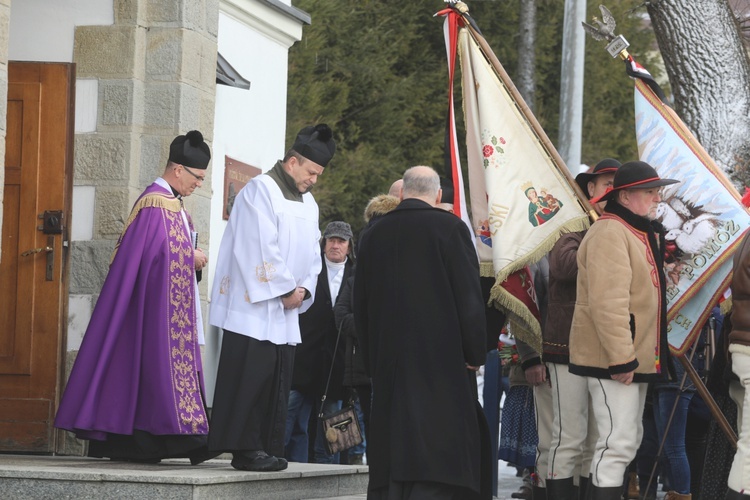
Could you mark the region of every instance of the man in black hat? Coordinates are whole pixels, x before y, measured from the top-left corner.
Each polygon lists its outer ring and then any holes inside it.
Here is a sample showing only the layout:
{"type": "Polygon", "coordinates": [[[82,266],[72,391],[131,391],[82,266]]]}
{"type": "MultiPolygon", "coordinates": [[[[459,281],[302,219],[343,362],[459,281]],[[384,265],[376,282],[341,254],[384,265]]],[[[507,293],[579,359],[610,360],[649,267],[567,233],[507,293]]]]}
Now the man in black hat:
{"type": "MultiPolygon", "coordinates": [[[[568,347],[576,298],[576,284],[578,267],[576,259],[579,247],[587,231],[562,234],[549,254],[549,276],[547,318],[543,330],[543,359],[549,373],[549,385],[542,382],[534,385],[539,425],[539,454],[548,454],[538,460],[546,464],[546,488],[548,497],[560,500],[575,499],[574,486],[577,479],[582,498],[588,479],[588,470],[597,436],[593,418],[588,426],[588,392],[585,378],[568,373],[569,353],[568,347]],[[542,429],[542,422],[551,422],[549,432],[542,429]],[[552,418],[544,418],[548,410],[552,418]],[[547,436],[549,442],[544,442],[542,435],[547,436]],[[585,471],[580,477],[576,478],[580,471],[585,471]]],[[[581,189],[590,199],[599,197],[612,187],[615,174],[621,164],[617,159],[607,158],[597,163],[591,172],[580,173],[575,179],[581,189]]],[[[601,215],[604,209],[605,202],[594,204],[594,209],[601,215]]]]}
{"type": "Polygon", "coordinates": [[[215,393],[209,447],[213,450],[233,453],[232,466],[240,470],[273,471],[286,469],[287,461],[283,458],[285,426],[295,347],[301,340],[298,316],[313,304],[321,260],[319,242],[318,207],[310,191],[335,153],[335,145],[330,128],[324,124],[302,128],[284,158],[265,174],[253,178],[237,195],[220,247],[211,299],[210,323],[224,330],[215,393]]]}
{"type": "Polygon", "coordinates": [[[599,437],[591,464],[587,497],[596,500],[620,499],[625,469],[635,456],[643,432],[642,417],[646,394],[647,382],[666,378],[669,356],[666,313],[666,282],[664,272],[664,237],[662,225],[655,221],[657,205],[661,201],[660,188],[680,181],[660,178],[654,168],[644,162],[634,161],[622,165],[615,174],[612,188],[591,203],[606,201],[605,211],[584,237],[577,254],[578,269],[576,302],[570,338],[570,373],[585,377],[599,437]]]}
{"type": "Polygon", "coordinates": [[[172,140],[165,172],[136,201],[115,248],[110,267],[61,402],[55,425],[73,432],[80,438],[89,440],[89,455],[97,457],[155,463],[164,458],[189,457],[195,464],[209,458],[207,450],[208,421],[203,396],[203,377],[199,344],[204,342],[196,273],[206,265],[206,256],[196,247],[197,237],[189,217],[182,207],[182,197],[190,195],[204,180],[211,153],[200,132],[191,131],[172,140]]]}

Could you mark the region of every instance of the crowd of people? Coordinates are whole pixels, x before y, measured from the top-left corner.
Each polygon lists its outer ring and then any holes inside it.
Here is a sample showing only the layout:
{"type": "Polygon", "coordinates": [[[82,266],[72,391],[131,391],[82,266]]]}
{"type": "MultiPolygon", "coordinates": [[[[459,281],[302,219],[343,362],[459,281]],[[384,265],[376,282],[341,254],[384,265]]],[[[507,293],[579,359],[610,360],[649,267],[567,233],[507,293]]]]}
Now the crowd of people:
{"type": "MultiPolygon", "coordinates": [[[[233,468],[246,471],[280,471],[290,462],[369,464],[368,499],[463,499],[492,497],[491,434],[479,402],[476,373],[506,325],[491,321],[471,231],[452,211],[452,195],[435,170],[426,166],[410,167],[388,193],[374,197],[365,208],[365,227],[356,239],[348,222],[330,221],[321,234],[318,207],[310,191],[336,152],[331,128],[321,124],[302,128],[286,154],[266,173],[253,178],[237,195],[219,248],[208,321],[223,333],[213,406],[207,409],[200,349],[203,339],[197,273],[208,263],[181,200],[203,184],[211,153],[198,130],[173,139],[164,173],[139,197],[117,243],[109,271],[58,410],[55,425],[89,441],[90,456],[149,463],[184,456],[194,464],[231,452],[233,468]],[[357,408],[364,442],[339,454],[330,453],[320,419],[346,405],[357,408]]],[[[732,318],[726,322],[717,307],[688,359],[699,373],[714,361],[708,346],[725,342],[736,381],[722,384],[736,401],[741,434],[731,471],[716,469],[726,479],[700,482],[704,455],[713,436],[706,405],[667,346],[665,231],[656,218],[662,187],[680,181],[662,178],[645,162],[606,159],[575,179],[599,215],[589,230],[562,235],[548,255],[534,269],[543,329],[542,353],[503,332],[514,354],[503,356],[508,384],[498,456],[518,468],[525,481],[514,498],[611,500],[623,498],[655,498],[659,481],[670,499],[698,498],[702,482],[717,489],[702,498],[745,498],[750,485],[750,409],[745,406],[750,369],[750,318],[744,310],[750,295],[750,247],[743,242],[735,258],[732,318]]],[[[731,447],[725,447],[724,461],[731,460],[731,447]]]]}

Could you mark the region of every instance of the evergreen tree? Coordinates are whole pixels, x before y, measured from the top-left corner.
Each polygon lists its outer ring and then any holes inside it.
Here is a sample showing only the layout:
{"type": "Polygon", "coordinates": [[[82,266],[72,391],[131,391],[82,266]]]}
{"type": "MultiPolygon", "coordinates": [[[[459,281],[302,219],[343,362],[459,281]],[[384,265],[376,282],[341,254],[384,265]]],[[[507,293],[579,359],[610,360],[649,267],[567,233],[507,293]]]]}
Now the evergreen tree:
{"type": "MultiPolygon", "coordinates": [[[[335,219],[349,222],[357,234],[363,225],[363,209],[370,198],[383,192],[412,165],[430,165],[443,172],[448,81],[442,19],[432,15],[444,7],[443,1],[395,3],[369,0],[295,0],[294,5],[311,14],[311,25],[304,28],[303,40],[290,48],[287,131],[291,138],[301,126],[323,121],[333,127],[339,150],[314,190],[321,212],[321,225],[335,219]]],[[[620,61],[612,61],[601,45],[587,39],[584,102],[583,160],[591,165],[607,155],[627,160],[636,158],[632,88],[620,61]]],[[[559,109],[561,35],[564,2],[544,0],[537,7],[535,115],[552,142],[557,140],[559,109]]],[[[519,4],[517,0],[483,2],[467,0],[470,11],[506,71],[514,79],[517,62],[519,4]]],[[[642,15],[627,13],[638,4],[638,0],[619,0],[608,5],[616,17],[619,31],[627,37],[637,58],[654,73],[646,52],[654,47],[652,34],[644,28],[642,15]]],[[[460,106],[460,83],[456,82],[456,103],[460,106]]],[[[598,3],[591,0],[589,12],[598,12],[598,3]]],[[[455,111],[460,128],[463,114],[459,108],[455,111]]]]}

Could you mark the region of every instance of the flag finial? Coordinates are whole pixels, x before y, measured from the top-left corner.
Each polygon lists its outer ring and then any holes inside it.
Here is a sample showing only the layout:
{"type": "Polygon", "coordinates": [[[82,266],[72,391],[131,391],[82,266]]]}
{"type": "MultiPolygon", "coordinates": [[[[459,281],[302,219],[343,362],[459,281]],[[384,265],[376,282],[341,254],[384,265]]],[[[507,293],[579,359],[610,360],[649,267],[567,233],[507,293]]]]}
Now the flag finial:
{"type": "Polygon", "coordinates": [[[583,29],[597,41],[607,40],[609,42],[606,48],[613,58],[619,57],[626,61],[629,54],[626,49],[630,46],[627,40],[621,35],[615,35],[614,31],[616,27],[616,23],[613,15],[606,6],[600,4],[599,8],[602,15],[602,21],[595,17],[592,18],[592,24],[582,22],[583,29]]]}

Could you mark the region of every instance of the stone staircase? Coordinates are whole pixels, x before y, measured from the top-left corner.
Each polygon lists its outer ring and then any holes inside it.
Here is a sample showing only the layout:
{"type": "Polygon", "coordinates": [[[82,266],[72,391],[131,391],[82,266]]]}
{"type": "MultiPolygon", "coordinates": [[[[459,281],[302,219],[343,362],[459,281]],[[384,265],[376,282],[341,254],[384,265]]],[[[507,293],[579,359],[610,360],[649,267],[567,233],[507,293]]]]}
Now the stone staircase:
{"type": "Polygon", "coordinates": [[[356,466],[290,463],[287,470],[279,472],[245,472],[232,469],[229,460],[215,459],[193,467],[186,459],[165,460],[155,465],[130,463],[83,457],[8,455],[0,454],[0,499],[107,499],[170,499],[213,500],[234,498],[273,500],[314,499],[365,496],[368,479],[368,466],[356,466]]]}

